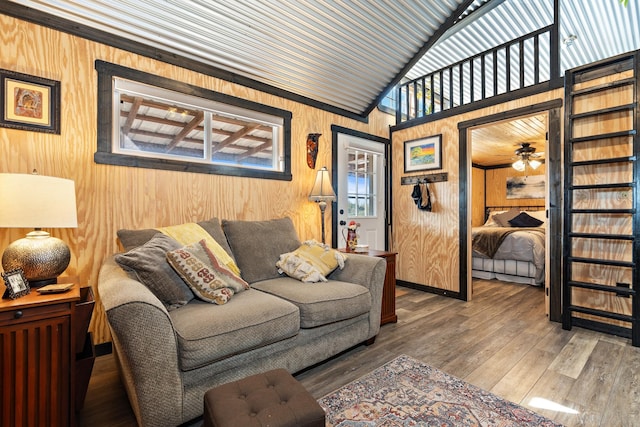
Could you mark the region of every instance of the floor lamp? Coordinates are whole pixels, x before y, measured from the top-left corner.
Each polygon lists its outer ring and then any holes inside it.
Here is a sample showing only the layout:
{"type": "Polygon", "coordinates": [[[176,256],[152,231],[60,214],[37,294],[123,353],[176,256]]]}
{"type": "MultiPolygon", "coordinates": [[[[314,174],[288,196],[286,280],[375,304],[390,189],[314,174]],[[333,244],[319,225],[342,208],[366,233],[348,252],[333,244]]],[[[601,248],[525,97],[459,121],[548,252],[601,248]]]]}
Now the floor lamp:
{"type": "Polygon", "coordinates": [[[309,196],[309,201],[317,202],[321,212],[322,243],[325,243],[325,213],[327,202],[332,202],[336,200],[336,196],[332,187],[329,172],[326,167],[322,167],[317,173],[316,180],[309,196]]]}

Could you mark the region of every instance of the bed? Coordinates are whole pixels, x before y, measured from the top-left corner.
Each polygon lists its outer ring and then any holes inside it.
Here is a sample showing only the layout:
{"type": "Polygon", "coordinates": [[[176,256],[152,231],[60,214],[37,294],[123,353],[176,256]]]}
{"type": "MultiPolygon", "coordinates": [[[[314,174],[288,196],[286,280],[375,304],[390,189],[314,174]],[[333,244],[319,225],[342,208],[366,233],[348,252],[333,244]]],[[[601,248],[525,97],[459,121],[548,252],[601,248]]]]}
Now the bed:
{"type": "Polygon", "coordinates": [[[487,208],[486,221],[483,226],[472,228],[472,277],[484,279],[496,279],[504,281],[540,286],[544,285],[545,271],[545,212],[543,206],[520,208],[507,208],[493,207],[487,208]]]}

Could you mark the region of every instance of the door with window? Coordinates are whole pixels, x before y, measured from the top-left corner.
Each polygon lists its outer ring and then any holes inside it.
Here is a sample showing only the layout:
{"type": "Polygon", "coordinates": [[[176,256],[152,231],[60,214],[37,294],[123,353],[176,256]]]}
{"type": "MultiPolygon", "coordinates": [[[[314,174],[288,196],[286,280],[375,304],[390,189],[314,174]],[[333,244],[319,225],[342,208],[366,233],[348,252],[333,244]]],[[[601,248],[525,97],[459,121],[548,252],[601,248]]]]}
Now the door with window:
{"type": "Polygon", "coordinates": [[[359,224],[357,231],[358,237],[358,244],[368,245],[370,249],[386,250],[386,166],[385,151],[386,147],[385,140],[375,137],[370,139],[345,133],[337,133],[337,181],[336,185],[337,193],[337,247],[346,247],[345,237],[348,224],[353,221],[359,224]]]}

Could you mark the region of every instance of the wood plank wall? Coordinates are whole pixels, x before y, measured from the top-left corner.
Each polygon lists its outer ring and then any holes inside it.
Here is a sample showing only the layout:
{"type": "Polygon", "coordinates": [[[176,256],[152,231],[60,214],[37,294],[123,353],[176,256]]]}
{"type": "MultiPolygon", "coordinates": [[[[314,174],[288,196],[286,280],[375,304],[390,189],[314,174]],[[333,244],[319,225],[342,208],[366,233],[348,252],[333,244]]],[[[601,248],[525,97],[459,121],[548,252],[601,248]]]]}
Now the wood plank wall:
{"type": "MultiPolygon", "coordinates": [[[[0,128],[0,172],[29,173],[36,168],[40,174],[74,179],[76,185],[78,228],[46,230],[68,243],[71,249],[72,259],[66,275],[78,278],[81,284],[96,287],[99,269],[105,257],[119,250],[116,240],[116,231],[121,228],[146,228],[207,219],[214,216],[221,218],[255,220],[291,216],[302,241],[311,238],[320,239],[320,213],[318,207],[306,200],[316,173],[306,165],[305,145],[307,133],[321,133],[317,165],[331,167],[331,125],[336,125],[387,138],[394,118],[374,110],[366,124],[224,81],[6,16],[0,14],[0,68],[61,81],[61,135],[0,128]],[[93,62],[98,59],[287,110],[292,112],[292,182],[287,182],[134,168],[94,164],[93,156],[96,149],[97,77],[93,62]]],[[[94,292],[98,300],[90,328],[97,343],[109,341],[110,336],[98,294],[94,292]]],[[[30,230],[0,229],[0,251],[30,230]]],[[[327,236],[331,236],[331,222],[327,220],[327,236]]]]}
{"type": "MultiPolygon", "coordinates": [[[[392,185],[394,185],[392,200],[392,249],[398,252],[397,261],[397,279],[417,284],[441,289],[445,291],[459,292],[459,253],[460,247],[459,220],[459,201],[461,186],[459,179],[459,136],[458,123],[556,99],[564,99],[563,89],[558,89],[546,93],[520,99],[405,129],[392,132],[392,185]],[[411,198],[412,185],[397,185],[403,176],[416,175],[404,173],[404,142],[442,133],[443,149],[443,170],[433,172],[448,172],[448,181],[431,184],[432,200],[434,208],[432,212],[418,211],[411,198]]],[[[563,177],[554,177],[560,181],[563,177]]],[[[471,205],[468,212],[472,212],[471,205]]]]}

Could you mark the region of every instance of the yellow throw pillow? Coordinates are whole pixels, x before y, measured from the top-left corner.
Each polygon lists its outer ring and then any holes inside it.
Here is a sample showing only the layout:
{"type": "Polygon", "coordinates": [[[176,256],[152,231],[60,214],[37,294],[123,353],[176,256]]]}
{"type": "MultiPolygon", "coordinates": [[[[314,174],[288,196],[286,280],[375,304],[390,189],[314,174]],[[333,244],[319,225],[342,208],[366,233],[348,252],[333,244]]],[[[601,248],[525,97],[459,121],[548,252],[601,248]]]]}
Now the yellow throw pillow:
{"type": "Polygon", "coordinates": [[[276,264],[279,272],[307,283],[321,282],[327,282],[326,276],[339,267],[343,269],[346,255],[340,252],[314,240],[310,240],[303,243],[299,248],[294,251],[280,255],[280,259],[276,264]]]}
{"type": "Polygon", "coordinates": [[[240,275],[240,270],[233,259],[207,231],[199,225],[195,223],[186,223],[184,224],[157,228],[160,232],[170,237],[184,245],[190,245],[203,239],[207,242],[207,247],[232,271],[237,275],[240,275]]]}

